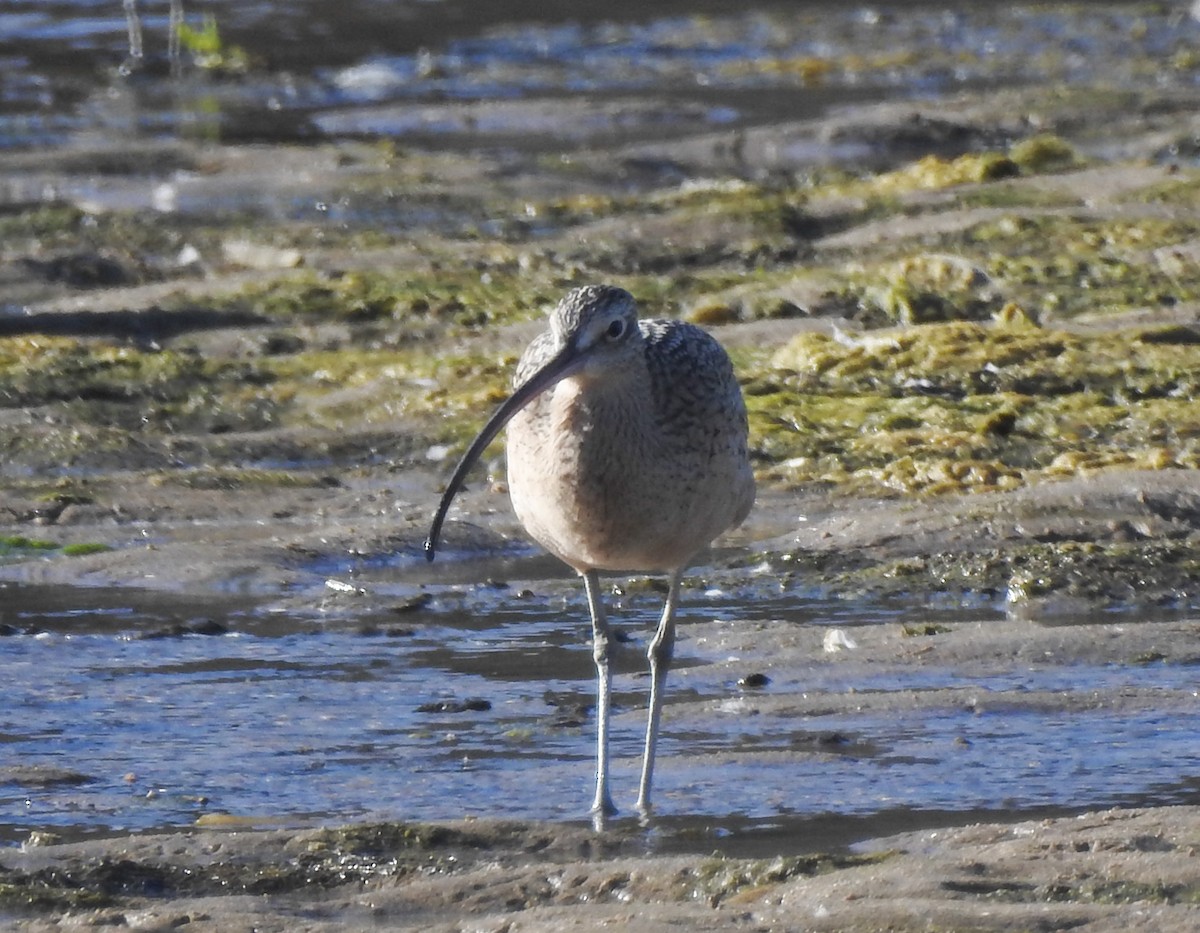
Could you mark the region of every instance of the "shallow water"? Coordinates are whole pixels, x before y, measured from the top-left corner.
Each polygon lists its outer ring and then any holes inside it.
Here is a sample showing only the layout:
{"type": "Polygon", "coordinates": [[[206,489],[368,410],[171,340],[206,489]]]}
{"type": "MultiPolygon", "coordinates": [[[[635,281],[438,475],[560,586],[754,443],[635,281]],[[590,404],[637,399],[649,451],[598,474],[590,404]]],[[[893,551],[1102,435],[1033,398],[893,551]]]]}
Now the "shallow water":
{"type": "MultiPolygon", "coordinates": [[[[1125,3],[1054,4],[761,2],[736,12],[710,0],[554,4],[554,8],[521,0],[493,3],[304,0],[292,3],[181,2],[184,20],[193,29],[214,16],[224,51],[243,50],[251,66],[236,74],[196,66],[187,50],[171,67],[168,0],[144,0],[139,4],[143,57],[130,60],[127,26],[119,0],[14,0],[0,16],[0,150],[139,136],[253,141],[383,135],[404,142],[527,146],[662,137],[811,116],[846,103],[891,99],[931,99],[971,87],[999,88],[1032,82],[1108,88],[1192,86],[1198,77],[1187,58],[1200,30],[1180,5],[1125,3]]],[[[848,156],[845,146],[796,153],[798,164],[848,156]]]]}
{"type": "MultiPolygon", "coordinates": [[[[17,843],[34,830],[53,830],[70,837],[189,826],[206,815],[227,814],[252,826],[307,825],[365,819],[451,819],[473,814],[574,821],[585,818],[593,765],[593,677],[580,597],[558,581],[531,581],[514,588],[392,585],[392,608],[364,615],[338,611],[282,612],[236,599],[187,600],[132,590],[61,590],[10,586],[4,590],[0,696],[0,840],[17,843]],[[421,712],[426,704],[476,701],[479,709],[421,712]]],[[[1195,691],[1195,668],[1187,665],[1015,667],[982,677],[948,668],[931,672],[887,664],[871,677],[847,683],[835,665],[812,669],[804,685],[779,681],[766,689],[829,695],[831,709],[821,716],[753,716],[723,668],[694,668],[673,683],[667,702],[713,700],[715,712],[668,714],[659,757],[657,810],[664,849],[697,844],[746,852],[785,836],[793,848],[839,845],[901,828],[1124,805],[1195,803],[1200,799],[1200,755],[1191,718],[1136,708],[1064,713],[1059,704],[990,708],[987,697],[1011,692],[1093,697],[1125,690],[1195,691]],[[945,702],[882,713],[843,702],[851,689],[857,693],[947,691],[945,702]],[[965,709],[958,687],[980,696],[983,712],[965,709]]],[[[617,655],[614,790],[620,803],[629,804],[636,780],[645,685],[641,647],[655,618],[657,596],[626,598],[614,620],[624,640],[617,655]]],[[[964,613],[793,599],[754,604],[754,616],[796,626],[867,626],[954,618],[964,613]]],[[[685,604],[679,652],[682,667],[700,660],[686,622],[743,617],[731,596],[694,593],[685,604]]],[[[389,593],[388,585],[366,583],[376,595],[389,593]]]]}

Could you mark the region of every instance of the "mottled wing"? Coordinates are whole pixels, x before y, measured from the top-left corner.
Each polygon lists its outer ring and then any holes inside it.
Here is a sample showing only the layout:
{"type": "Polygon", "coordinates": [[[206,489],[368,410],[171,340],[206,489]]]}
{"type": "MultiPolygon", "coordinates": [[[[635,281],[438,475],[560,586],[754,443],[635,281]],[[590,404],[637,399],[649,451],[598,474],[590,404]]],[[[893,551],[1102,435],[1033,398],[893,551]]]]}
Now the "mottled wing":
{"type": "Polygon", "coordinates": [[[646,360],[651,379],[654,406],[661,437],[668,450],[663,452],[679,469],[697,476],[730,471],[735,506],[732,524],[741,524],[753,505],[754,485],[748,457],[748,421],[744,400],[729,358],[722,346],[704,330],[685,322],[655,320],[638,323],[646,340],[646,360]]]}
{"type": "Polygon", "coordinates": [[[646,344],[646,361],[651,378],[655,409],[662,426],[673,433],[718,431],[730,437],[739,436],[744,440],[748,430],[744,401],[729,358],[723,347],[706,331],[685,322],[662,320],[639,321],[646,344]]]}

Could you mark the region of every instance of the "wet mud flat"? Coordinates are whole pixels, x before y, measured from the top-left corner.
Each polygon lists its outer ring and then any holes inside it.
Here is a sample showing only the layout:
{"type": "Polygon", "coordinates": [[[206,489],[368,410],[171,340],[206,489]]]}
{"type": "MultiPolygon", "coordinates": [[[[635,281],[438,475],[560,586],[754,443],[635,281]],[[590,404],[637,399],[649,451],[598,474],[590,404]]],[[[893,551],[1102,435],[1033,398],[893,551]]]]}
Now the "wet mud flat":
{"type": "Polygon", "coordinates": [[[699,929],[923,930],[931,927],[980,930],[1075,929],[1194,930],[1197,892],[1194,868],[1200,812],[1189,806],[1080,814],[1076,817],[914,832],[879,839],[860,854],[740,859],[701,855],[645,856],[643,840],[616,833],[601,838],[560,824],[519,824],[485,821],[432,826],[381,824],[318,831],[173,834],[3,853],[6,897],[17,890],[33,908],[24,919],[8,914],[10,929],[39,930],[97,926],[139,929],[318,930],[377,927],[418,930],[599,928],[629,922],[644,930],[699,929]]]}
{"type": "MultiPolygon", "coordinates": [[[[777,598],[765,611],[686,615],[666,713],[660,783],[662,815],[648,829],[626,816],[599,834],[577,818],[505,820],[502,810],[465,820],[347,822],[327,813],[320,828],[269,829],[274,819],[215,808],[171,833],[114,834],[71,843],[54,831],[31,831],[22,845],[0,851],[1,914],[13,929],[48,930],[79,925],[149,929],[316,930],[374,926],[418,930],[594,928],[624,922],[646,929],[928,929],[931,920],[948,929],[1192,929],[1200,907],[1195,868],[1200,837],[1200,807],[1196,806],[1197,616],[1153,607],[1098,610],[1099,581],[1073,582],[1075,596],[1019,601],[1008,611],[919,612],[861,625],[791,624],[770,609],[796,603],[774,581],[736,590],[750,574],[736,549],[715,555],[688,587],[692,603],[723,587],[742,605],[777,598]],[[745,808],[761,805],[772,815],[745,818],[745,808]],[[919,789],[921,808],[904,803],[919,789]]],[[[1187,502],[1192,489],[1172,483],[1176,474],[1122,474],[995,497],[1000,507],[982,524],[974,502],[967,533],[953,518],[967,499],[920,511],[863,503],[816,522],[804,551],[828,579],[878,592],[879,585],[858,556],[867,548],[877,566],[908,567],[937,540],[940,553],[994,551],[1002,523],[1022,524],[1043,504],[1042,520],[1060,522],[1065,501],[1103,519],[1078,534],[1101,540],[1124,522],[1150,522],[1163,501],[1187,502]]],[[[387,566],[336,576],[355,592],[268,596],[283,611],[321,600],[328,615],[369,627],[416,626],[456,591],[482,615],[503,610],[517,592],[558,593],[575,584],[515,577],[508,596],[457,582],[413,584],[421,608],[395,615],[411,598],[384,583],[398,572],[387,566]]],[[[641,684],[618,681],[617,737],[639,734],[641,684]]],[[[495,778],[486,768],[452,785],[485,810],[495,778]]],[[[635,777],[632,742],[615,767],[617,799],[628,805],[635,777]]],[[[797,541],[792,533],[786,554],[776,538],[762,538],[760,559],[793,565],[797,541]]],[[[3,778],[23,782],[33,796],[55,775],[36,769],[3,778]]],[[[575,769],[578,807],[587,805],[586,765],[575,769]]],[[[634,671],[640,653],[635,640],[617,670],[634,671]]],[[[636,581],[625,581],[626,601],[638,606],[636,581]]],[[[551,795],[556,769],[547,764],[542,779],[551,795]]],[[[190,629],[154,637],[203,639],[190,629]]],[[[183,552],[196,561],[205,551],[193,542],[183,552]]],[[[580,736],[576,752],[586,759],[591,743],[580,736]]],[[[206,604],[198,594],[187,620],[206,604]]]]}
{"type": "MultiPolygon", "coordinates": [[[[686,626],[685,658],[667,714],[667,734],[686,736],[692,749],[665,757],[661,785],[668,814],[647,829],[625,816],[600,833],[579,821],[504,820],[501,816],[417,823],[371,821],[313,829],[254,829],[256,820],[212,813],[190,829],[65,843],[53,833],[33,832],[22,847],[0,850],[0,889],[6,923],[13,929],[46,930],[82,925],[149,929],[318,930],[377,925],[416,930],[593,928],[623,921],[649,929],[927,929],[931,921],[950,929],[1192,929],[1200,907],[1195,868],[1200,835],[1200,807],[1164,803],[1194,797],[1194,784],[1151,791],[1159,805],[1081,810],[1065,799],[1052,806],[964,810],[962,788],[948,790],[944,812],[892,808],[857,818],[851,783],[819,782],[831,758],[880,772],[874,793],[902,795],[887,777],[908,754],[986,786],[1006,735],[1029,729],[1039,715],[1062,721],[1062,733],[1025,765],[1027,783],[1078,782],[1078,769],[1093,769],[1093,783],[1120,800],[1120,785],[1136,786],[1133,768],[1112,764],[1130,720],[1170,730],[1161,753],[1196,760],[1189,725],[1195,713],[1196,620],[1038,626],[1016,619],[930,625],[925,629],[879,623],[848,632],[854,647],[826,650],[820,629],[722,620],[686,626]],[[818,812],[740,821],[729,784],[746,768],[790,772],[818,812]],[[900,737],[922,709],[941,709],[957,723],[950,733],[900,737]],[[679,798],[694,772],[718,775],[711,792],[728,796],[727,808],[679,798]],[[844,724],[865,711],[892,723],[877,747],[844,724]],[[1090,666],[1110,672],[1109,689],[1071,690],[1071,670],[1090,666]],[[705,700],[703,682],[744,679],[756,671],[760,686],[705,700]],[[892,691],[862,691],[843,685],[877,681],[882,667],[903,685],[892,691]],[[1059,672],[1059,689],[1029,690],[1027,671],[1059,672]],[[714,749],[703,745],[716,720],[731,734],[714,749]],[[963,675],[974,686],[938,688],[948,671],[963,675]],[[774,732],[789,737],[781,746],[763,739],[774,732]]],[[[616,720],[617,732],[634,726],[635,710],[616,720]]],[[[618,788],[633,781],[632,765],[618,771],[618,788]]],[[[779,786],[779,795],[798,801],[797,787],[779,786]]]]}
{"type": "MultiPolygon", "coordinates": [[[[748,397],[761,498],[753,519],[689,575],[681,654],[666,713],[663,816],[650,831],[625,822],[600,835],[571,819],[358,820],[323,811],[320,828],[262,829],[251,807],[175,821],[176,833],[66,833],[20,823],[24,846],[0,850],[0,918],[31,931],[79,925],[213,929],[558,929],[634,922],[642,929],[1193,929],[1197,924],[1197,582],[1200,578],[1200,214],[1194,60],[1183,47],[1156,59],[1122,58],[1117,85],[967,88],[945,100],[872,103],[723,129],[693,107],[667,133],[643,104],[608,99],[586,110],[592,126],[654,129],[515,146],[521,128],[559,126],[574,110],[536,98],[496,110],[500,133],[479,143],[479,107],[370,107],[322,115],[330,135],[310,146],[86,139],[55,153],[5,152],[1,321],[0,615],[7,647],[62,633],[93,587],[138,587],[188,605],[156,636],[172,647],[199,639],[208,601],[362,629],[361,646],[449,630],[446,619],[571,608],[574,583],[531,561],[507,505],[498,459],[455,508],[444,564],[424,565],[419,542],[449,463],[505,389],[513,361],[563,287],[598,278],[629,287],[649,313],[683,316],[712,328],[732,352],[748,397]],[[792,613],[813,596],[853,604],[904,602],[904,620],[847,625],[792,613]],[[371,138],[391,125],[434,127],[453,117],[456,145],[371,138]],[[53,625],[13,610],[37,587],[71,597],[53,625]],[[769,816],[746,817],[721,798],[749,775],[769,816]],[[874,782],[831,781],[831,759],[872,774],[874,782]],[[906,807],[907,783],[945,801],[906,807]]],[[[646,615],[658,595],[651,580],[616,580],[622,609],[646,615]]],[[[2,780],[34,797],[54,775],[16,763],[2,780]]],[[[771,73],[819,78],[829,61],[777,56],[771,73]]],[[[633,681],[616,730],[637,735],[639,682],[633,681]]]]}

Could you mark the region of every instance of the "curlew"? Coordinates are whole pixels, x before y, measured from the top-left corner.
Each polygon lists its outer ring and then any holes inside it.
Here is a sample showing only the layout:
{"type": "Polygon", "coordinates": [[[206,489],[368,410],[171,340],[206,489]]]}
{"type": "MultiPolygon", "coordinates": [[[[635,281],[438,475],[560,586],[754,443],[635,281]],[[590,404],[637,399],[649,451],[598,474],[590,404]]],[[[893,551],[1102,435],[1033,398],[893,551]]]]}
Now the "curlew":
{"type": "Polygon", "coordinates": [[[638,320],[635,299],[623,289],[601,285],[572,289],[551,312],[548,329],[533,340],[518,362],[512,395],[499,407],[465,453],[445,489],[425,544],[426,557],[432,561],[446,511],[469,469],[506,424],[508,485],[515,514],[531,536],[583,577],[591,618],[597,683],[597,762],[593,811],[598,821],[615,812],[609,789],[610,635],[598,577],[600,571],[662,572],[670,581],[664,609],[647,651],[651,677],[647,726],[637,805],[640,814],[648,815],[664,687],[674,650],[676,614],[684,569],[719,535],[743,522],[753,505],[755,486],[748,458],[746,409],[727,354],[715,339],[697,326],[670,320],[638,320]]]}

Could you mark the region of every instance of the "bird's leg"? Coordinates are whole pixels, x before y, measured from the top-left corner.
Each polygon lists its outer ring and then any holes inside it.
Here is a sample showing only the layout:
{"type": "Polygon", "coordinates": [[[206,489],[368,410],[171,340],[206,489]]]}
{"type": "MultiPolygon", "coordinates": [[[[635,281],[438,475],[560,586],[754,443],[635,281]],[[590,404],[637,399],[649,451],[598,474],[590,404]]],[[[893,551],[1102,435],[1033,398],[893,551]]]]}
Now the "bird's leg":
{"type": "Polygon", "coordinates": [[[664,687],[674,652],[675,632],[674,617],[680,594],[682,572],[682,567],[671,574],[668,595],[656,633],[649,644],[647,653],[650,664],[651,681],[648,717],[642,771],[636,808],[645,817],[651,809],[650,796],[664,687]]]}
{"type": "Polygon", "coordinates": [[[597,829],[603,828],[603,818],[616,813],[609,791],[609,721],[612,678],[609,663],[609,631],[604,604],[600,592],[599,576],[595,570],[588,570],[583,575],[593,629],[593,656],[597,673],[597,700],[596,709],[597,731],[596,786],[592,812],[596,820],[597,829]]]}

